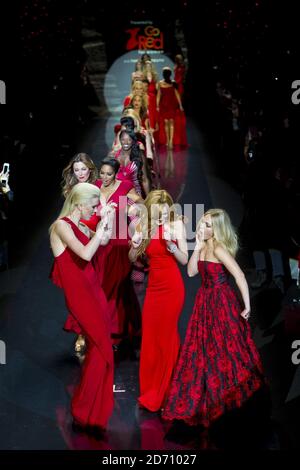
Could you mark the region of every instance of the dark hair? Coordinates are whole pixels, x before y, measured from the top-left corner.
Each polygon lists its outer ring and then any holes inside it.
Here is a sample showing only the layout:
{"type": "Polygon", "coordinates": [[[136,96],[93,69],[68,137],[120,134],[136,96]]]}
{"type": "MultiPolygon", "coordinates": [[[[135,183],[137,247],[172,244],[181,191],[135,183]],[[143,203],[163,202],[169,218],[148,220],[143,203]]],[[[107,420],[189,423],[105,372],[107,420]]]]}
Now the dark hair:
{"type": "Polygon", "coordinates": [[[141,57],[141,62],[143,63],[147,61],[147,60],[151,61],[151,56],[147,53],[143,53],[141,57]]]}
{"type": "Polygon", "coordinates": [[[108,157],[106,157],[100,162],[99,173],[104,165],[109,165],[113,170],[115,174],[115,176],[118,172],[120,167],[120,164],[118,160],[114,158],[108,157]]]}
{"type": "Polygon", "coordinates": [[[135,125],[134,119],[130,116],[125,116],[120,119],[120,121],[121,125],[126,127],[126,129],[122,129],[128,132],[129,130],[129,134],[130,136],[130,131],[134,133],[136,138],[137,142],[141,142],[146,148],[146,144],[145,137],[142,133],[134,131],[135,125]]]}
{"type": "Polygon", "coordinates": [[[123,116],[125,117],[121,117],[120,122],[121,125],[126,127],[126,129],[133,131],[134,131],[135,124],[134,119],[130,116],[123,116]]]}
{"type": "Polygon", "coordinates": [[[129,135],[129,136],[132,140],[132,145],[130,155],[130,161],[135,162],[136,165],[138,170],[138,177],[142,176],[141,175],[142,165],[142,161],[141,152],[138,145],[137,138],[137,137],[134,131],[130,129],[125,129],[120,132],[119,137],[120,143],[121,141],[122,135],[125,133],[129,135]]]}
{"type": "Polygon", "coordinates": [[[172,70],[168,67],[164,67],[162,71],[163,79],[164,77],[165,82],[171,84],[172,82],[171,78],[172,72],[172,70]]]}

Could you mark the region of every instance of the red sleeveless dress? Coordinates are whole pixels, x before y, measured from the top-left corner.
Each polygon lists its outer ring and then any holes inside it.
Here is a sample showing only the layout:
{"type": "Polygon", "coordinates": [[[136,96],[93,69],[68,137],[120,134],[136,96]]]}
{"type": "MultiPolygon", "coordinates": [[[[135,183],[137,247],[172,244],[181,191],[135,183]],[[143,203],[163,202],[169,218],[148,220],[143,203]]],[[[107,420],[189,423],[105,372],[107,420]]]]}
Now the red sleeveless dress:
{"type": "Polygon", "coordinates": [[[253,393],[266,383],[260,358],[251,334],[250,325],[240,315],[243,309],[234,291],[228,282],[229,274],[223,264],[206,261],[198,261],[198,269],[202,279],[202,284],[197,294],[192,315],[189,322],[185,339],[174,375],[162,417],[168,420],[184,420],[187,424],[208,426],[226,412],[239,407],[249,399],[253,393]]]}
{"type": "Polygon", "coordinates": [[[155,129],[156,129],[157,120],[156,101],[157,90],[156,89],[156,83],[153,79],[149,84],[148,89],[148,106],[149,120],[150,128],[155,129]]]}
{"type": "MultiPolygon", "coordinates": [[[[97,276],[91,262],[87,262],[74,253],[70,248],[66,247],[62,254],[55,258],[50,277],[55,284],[64,290],[65,300],[69,313],[65,328],[76,333],[82,333],[87,339],[87,349],[80,382],[76,389],[72,399],[71,410],[74,419],[84,426],[97,426],[105,429],[108,420],[113,410],[113,354],[110,336],[110,327],[108,315],[106,298],[99,284],[97,276]]],[[[88,237],[69,219],[65,217],[63,219],[70,225],[76,237],[85,246],[89,241],[88,237]]]]}
{"type": "Polygon", "coordinates": [[[160,89],[161,96],[160,101],[159,107],[160,111],[160,117],[163,119],[175,119],[176,110],[180,107],[179,106],[175,93],[175,89],[174,86],[165,87],[161,86],[160,89]]]}
{"type": "MultiPolygon", "coordinates": [[[[107,202],[113,202],[117,204],[115,216],[115,227],[113,235],[105,250],[105,255],[99,248],[94,257],[93,262],[96,270],[102,280],[102,287],[107,299],[111,325],[111,331],[112,335],[115,339],[114,343],[118,343],[120,339],[128,334],[139,334],[141,320],[140,317],[141,314],[139,304],[130,279],[131,265],[128,255],[129,251],[128,220],[127,221],[126,211],[128,199],[126,195],[132,189],[133,185],[130,181],[121,181],[115,192],[108,198],[107,202]]],[[[103,182],[99,182],[100,188],[103,182]]]]}
{"type": "Polygon", "coordinates": [[[175,65],[174,70],[174,78],[178,86],[178,91],[181,96],[181,98],[184,92],[184,88],[185,72],[185,66],[183,65],[175,65]]]}
{"type": "MultiPolygon", "coordinates": [[[[128,193],[130,189],[134,188],[137,193],[137,194],[141,195],[142,193],[141,182],[139,181],[138,174],[138,168],[135,162],[129,161],[129,162],[126,166],[122,165],[120,167],[118,173],[117,172],[116,178],[121,181],[128,182],[132,183],[132,187],[128,190],[128,193]]],[[[115,157],[118,161],[122,152],[121,148],[116,152],[115,157]]],[[[100,187],[99,184],[98,187],[100,187]]]]}
{"type": "Polygon", "coordinates": [[[140,359],[140,396],[138,400],[141,406],[151,411],[158,411],[164,403],[166,394],[170,384],[174,368],[176,364],[180,346],[180,340],[178,330],[178,320],[183,306],[185,289],[180,271],[174,256],[167,250],[165,241],[162,237],[162,226],[159,226],[157,232],[150,242],[146,250],[149,261],[149,272],[148,283],[142,313],[142,341],[140,359]]]}
{"type": "Polygon", "coordinates": [[[175,94],[175,90],[174,86],[166,87],[160,87],[161,97],[159,107],[158,120],[159,118],[159,128],[158,132],[156,136],[157,143],[160,145],[164,145],[168,142],[166,141],[165,126],[165,120],[170,120],[171,118],[174,122],[174,130],[173,145],[187,146],[186,123],[186,119],[184,111],[181,111],[175,94]]]}

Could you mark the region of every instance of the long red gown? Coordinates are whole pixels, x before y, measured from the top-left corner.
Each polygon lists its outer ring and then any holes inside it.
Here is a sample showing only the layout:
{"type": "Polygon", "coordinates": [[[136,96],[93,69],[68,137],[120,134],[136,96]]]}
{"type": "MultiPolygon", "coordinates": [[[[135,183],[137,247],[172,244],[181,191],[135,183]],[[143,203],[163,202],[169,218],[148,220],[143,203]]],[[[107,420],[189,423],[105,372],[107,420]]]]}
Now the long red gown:
{"type": "Polygon", "coordinates": [[[186,336],[175,371],[162,417],[167,420],[182,420],[191,425],[201,424],[207,427],[224,413],[240,406],[247,400],[262,386],[266,384],[260,358],[254,342],[251,336],[251,329],[246,320],[241,317],[242,307],[234,291],[228,282],[229,274],[223,264],[206,261],[198,261],[198,269],[202,279],[202,284],[197,294],[192,315],[189,321],[186,336]]]}
{"type": "Polygon", "coordinates": [[[146,250],[149,261],[149,271],[148,284],[142,312],[142,341],[140,359],[140,395],[138,400],[141,406],[151,411],[158,411],[164,403],[166,393],[169,387],[173,372],[178,356],[180,345],[180,340],[178,330],[178,320],[183,306],[185,289],[180,271],[174,256],[166,249],[166,242],[162,237],[162,226],[158,227],[158,232],[151,240],[146,250]]]}
{"type": "MultiPolygon", "coordinates": [[[[82,259],[67,247],[62,254],[55,258],[50,277],[55,284],[64,290],[65,300],[69,313],[65,328],[76,333],[81,332],[87,339],[87,349],[84,363],[82,369],[82,376],[73,396],[71,406],[71,411],[75,420],[84,426],[96,426],[105,428],[113,410],[113,352],[110,337],[110,328],[105,295],[100,287],[96,273],[91,263],[82,259]]],[[[69,224],[78,240],[85,245],[89,242],[88,238],[69,218],[62,218],[69,224]]]]}
{"type": "Polygon", "coordinates": [[[181,111],[175,94],[175,86],[165,87],[161,86],[160,89],[161,96],[160,100],[158,117],[159,125],[159,129],[156,135],[156,140],[159,145],[166,145],[165,122],[164,124],[165,119],[170,120],[171,118],[174,122],[174,130],[173,145],[187,146],[186,124],[186,120],[184,111],[181,111]]]}
{"type": "MultiPolygon", "coordinates": [[[[102,287],[106,296],[110,315],[111,327],[111,333],[114,338],[119,339],[125,336],[129,333],[134,335],[139,333],[141,320],[140,316],[141,314],[138,301],[136,296],[130,278],[131,266],[128,255],[129,251],[129,243],[126,210],[128,199],[126,195],[133,187],[131,181],[122,181],[114,193],[108,198],[107,203],[112,202],[117,204],[115,216],[116,223],[114,233],[108,245],[104,257],[102,251],[98,249],[94,257],[93,261],[95,268],[102,280],[102,287]]],[[[101,188],[103,182],[99,181],[97,186],[101,188]]]]}
{"type": "Polygon", "coordinates": [[[185,71],[186,71],[184,64],[181,65],[175,65],[174,70],[174,78],[178,86],[178,91],[182,98],[184,91],[184,90],[185,71]]]}
{"type": "Polygon", "coordinates": [[[157,121],[156,100],[157,91],[156,88],[156,82],[152,79],[148,87],[148,93],[147,91],[148,97],[148,106],[149,120],[150,128],[152,129],[156,129],[157,121]]]}

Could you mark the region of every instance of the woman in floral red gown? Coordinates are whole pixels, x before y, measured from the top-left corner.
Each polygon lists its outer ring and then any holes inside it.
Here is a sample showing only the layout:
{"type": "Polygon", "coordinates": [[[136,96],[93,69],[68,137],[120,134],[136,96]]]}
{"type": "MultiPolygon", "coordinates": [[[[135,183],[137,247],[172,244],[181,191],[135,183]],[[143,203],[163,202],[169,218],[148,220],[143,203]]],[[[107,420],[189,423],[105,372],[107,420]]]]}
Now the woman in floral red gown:
{"type": "Polygon", "coordinates": [[[244,275],[234,258],[237,248],[237,238],[227,214],[221,209],[210,209],[201,219],[198,231],[196,248],[188,264],[188,273],[191,278],[199,272],[202,278],[202,284],[197,294],[192,315],[188,324],[186,336],[165,405],[162,417],[168,420],[182,420],[191,425],[201,425],[207,427],[227,411],[240,407],[261,387],[265,384],[265,380],[260,357],[252,338],[250,327],[247,321],[250,316],[250,304],[248,286],[244,275]],[[245,306],[241,306],[236,294],[228,282],[229,274],[233,275],[242,297],[245,306]]]}
{"type": "Polygon", "coordinates": [[[177,262],[186,265],[188,257],[183,222],[174,214],[173,202],[169,194],[163,190],[155,190],[150,192],[145,201],[146,211],[141,223],[143,232],[138,229],[132,238],[132,246],[129,256],[132,261],[145,252],[149,260],[149,272],[148,283],[142,313],[142,341],[140,359],[140,390],[139,405],[153,412],[160,410],[165,400],[179,352],[180,342],[178,331],[178,320],[183,306],[185,289],[182,278],[177,262]]]}

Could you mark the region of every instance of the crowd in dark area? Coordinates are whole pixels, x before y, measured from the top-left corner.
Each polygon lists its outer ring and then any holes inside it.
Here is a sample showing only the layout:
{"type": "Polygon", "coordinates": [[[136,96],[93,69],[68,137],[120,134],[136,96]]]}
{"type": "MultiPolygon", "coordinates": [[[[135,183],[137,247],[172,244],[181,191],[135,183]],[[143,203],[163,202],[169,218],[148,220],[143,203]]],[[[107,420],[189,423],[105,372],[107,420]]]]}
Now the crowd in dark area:
{"type": "MultiPolygon", "coordinates": [[[[276,38],[276,23],[271,21],[270,7],[264,1],[247,2],[233,8],[230,2],[204,2],[202,20],[194,16],[194,5],[190,2],[177,2],[187,42],[189,65],[187,80],[186,111],[194,114],[196,120],[200,110],[192,109],[191,100],[201,104],[204,91],[187,85],[196,83],[196,67],[202,68],[200,83],[211,83],[207,94],[209,102],[215,153],[222,169],[222,175],[241,195],[246,209],[240,230],[241,242],[251,250],[258,274],[254,287],[258,287],[273,277],[281,290],[285,290],[290,281],[288,258],[299,256],[300,244],[299,214],[300,204],[299,164],[297,134],[300,112],[291,100],[291,82],[299,77],[293,74],[299,53],[294,37],[296,31],[291,23],[289,34],[279,42],[276,38]],[[196,26],[196,21],[205,29],[200,33],[196,26]],[[206,45],[196,44],[206,36],[206,45]]],[[[92,117],[89,107],[92,93],[81,34],[81,17],[83,5],[96,2],[75,2],[74,8],[68,9],[60,3],[37,0],[33,3],[21,2],[17,24],[19,41],[16,56],[24,72],[21,77],[17,74],[11,79],[16,92],[7,96],[11,100],[9,113],[1,110],[0,171],[4,162],[10,163],[10,186],[15,195],[15,202],[1,191],[1,236],[1,246],[5,246],[5,255],[1,262],[1,270],[10,265],[7,256],[7,238],[27,222],[18,209],[24,204],[24,190],[28,198],[37,184],[41,190],[51,186],[52,169],[40,171],[39,161],[50,162],[52,157],[58,176],[68,158],[73,154],[72,141],[75,132],[92,117]],[[13,213],[10,225],[7,215],[13,213]],[[62,154],[60,161],[57,156],[62,154]]],[[[102,15],[97,11],[98,19],[102,15]]]]}
{"type": "MultiPolygon", "coordinates": [[[[300,120],[300,109],[292,101],[292,83],[297,77],[295,64],[300,55],[297,48],[295,22],[286,10],[273,11],[265,1],[246,2],[234,8],[227,2],[216,1],[207,8],[208,25],[202,35],[211,46],[206,56],[207,69],[211,71],[205,84],[208,88],[214,86],[214,97],[211,93],[205,105],[210,128],[210,140],[214,142],[213,149],[218,161],[217,167],[221,177],[239,192],[244,203],[244,217],[239,231],[242,245],[248,249],[257,273],[256,279],[252,283],[252,288],[258,288],[271,282],[284,293],[291,281],[289,260],[300,258],[300,169],[297,140],[297,131],[300,120]],[[278,38],[279,25],[284,23],[289,26],[289,33],[284,37],[278,38]]],[[[202,92],[202,104],[205,101],[202,92]]],[[[196,105],[201,107],[201,100],[196,105]]]]}

